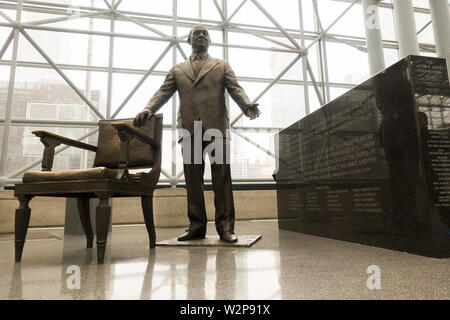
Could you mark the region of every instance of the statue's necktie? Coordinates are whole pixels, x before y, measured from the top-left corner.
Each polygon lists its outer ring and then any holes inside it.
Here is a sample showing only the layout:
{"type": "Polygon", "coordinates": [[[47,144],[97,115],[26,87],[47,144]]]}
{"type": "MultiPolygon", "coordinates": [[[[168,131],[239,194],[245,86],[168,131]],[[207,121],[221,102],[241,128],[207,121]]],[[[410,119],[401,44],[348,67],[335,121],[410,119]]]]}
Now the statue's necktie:
{"type": "Polygon", "coordinates": [[[194,59],[192,63],[193,70],[195,74],[195,76],[198,76],[199,73],[203,64],[204,60],[198,57],[199,58],[194,59]]]}

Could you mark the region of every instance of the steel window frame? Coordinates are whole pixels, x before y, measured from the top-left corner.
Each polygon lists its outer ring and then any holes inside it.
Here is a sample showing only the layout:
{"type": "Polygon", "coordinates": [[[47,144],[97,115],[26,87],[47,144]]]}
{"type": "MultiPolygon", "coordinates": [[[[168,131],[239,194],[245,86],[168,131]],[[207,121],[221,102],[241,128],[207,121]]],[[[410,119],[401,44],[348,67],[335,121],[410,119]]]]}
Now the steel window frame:
{"type": "MultiPolygon", "coordinates": [[[[33,125],[66,126],[92,128],[97,124],[91,121],[53,121],[26,119],[11,119],[12,100],[14,92],[15,72],[17,66],[26,66],[40,68],[53,68],[91,109],[100,119],[112,119],[118,115],[149,75],[164,75],[166,72],[156,70],[157,64],[172,50],[172,63],[177,63],[177,50],[184,58],[188,58],[179,43],[186,43],[186,36],[177,36],[177,27],[191,27],[196,24],[203,23],[211,29],[218,29],[222,31],[224,41],[210,45],[223,47],[223,58],[228,59],[229,48],[256,50],[266,50],[274,52],[286,52],[296,54],[295,58],[273,79],[258,77],[237,77],[241,81],[269,83],[253,101],[257,101],[276,84],[303,85],[305,99],[304,110],[307,115],[310,111],[308,87],[313,87],[321,105],[330,100],[330,88],[351,88],[356,84],[330,83],[328,77],[328,69],[326,51],[326,41],[342,43],[363,51],[365,50],[365,38],[327,33],[359,0],[334,0],[350,4],[325,30],[321,24],[318,9],[314,10],[319,24],[318,31],[304,31],[302,0],[298,0],[299,12],[299,29],[286,29],[256,0],[243,0],[229,17],[227,0],[212,0],[222,20],[202,19],[202,0],[198,0],[199,4],[199,15],[198,19],[179,16],[177,10],[178,0],[172,0],[172,16],[120,10],[121,0],[103,0],[107,8],[79,6],[75,10],[77,17],[68,14],[69,5],[40,1],[18,0],[0,0],[0,13],[8,22],[0,22],[0,27],[12,27],[11,32],[0,49],[0,65],[10,65],[10,77],[5,118],[0,120],[0,124],[4,127],[3,143],[0,162],[0,186],[4,185],[40,162],[37,160],[7,175],[6,171],[7,147],[11,125],[33,125]],[[26,30],[37,30],[109,37],[108,67],[80,65],[64,65],[55,63],[26,30]],[[167,46],[148,70],[137,69],[114,68],[114,38],[122,38],[168,42],[167,46]],[[63,70],[74,70],[108,72],[107,99],[106,115],[99,112],[94,105],[65,74],[63,70]],[[116,110],[112,114],[113,75],[116,73],[139,74],[144,75],[116,110]],[[64,21],[76,18],[106,19],[110,21],[109,32],[90,30],[76,30],[48,25],[52,23],[64,21]],[[245,24],[231,22],[232,18],[247,4],[251,3],[270,20],[273,26],[245,24]],[[19,34],[26,38],[47,62],[47,64],[17,60],[19,34]],[[265,40],[280,47],[262,47],[229,43],[228,32],[245,33],[265,40]],[[308,59],[308,51],[317,41],[321,50],[318,58],[322,63],[322,81],[317,81],[308,59]],[[115,21],[137,24],[152,35],[135,35],[115,32],[115,21]],[[23,11],[28,11],[61,15],[61,17],[37,20],[23,23],[21,17],[23,11]],[[280,79],[302,58],[302,80],[292,80],[280,79]],[[4,53],[13,44],[12,60],[2,60],[4,53]],[[156,28],[163,25],[172,27],[172,35],[168,35],[156,28]],[[12,9],[16,11],[15,21],[4,13],[2,9],[12,9]],[[281,42],[272,38],[288,39],[290,45],[281,42]],[[305,47],[307,39],[313,41],[305,47]],[[319,92],[322,87],[323,95],[319,92]]],[[[173,188],[181,181],[182,172],[177,173],[175,148],[176,144],[176,96],[172,100],[172,120],[170,125],[164,125],[164,130],[172,130],[172,172],[162,171],[173,188]]],[[[250,130],[265,130],[276,133],[280,128],[245,127],[237,125],[242,113],[230,122],[231,130],[237,135],[269,155],[274,156],[272,152],[245,136],[241,131],[250,130]]],[[[398,48],[396,41],[383,41],[383,48],[398,48]]],[[[435,50],[434,46],[421,43],[421,49],[431,51],[435,50]]],[[[97,132],[95,128],[78,139],[82,140],[97,132]]],[[[271,181],[271,179],[240,179],[249,182],[271,181]]],[[[429,13],[429,9],[415,8],[416,12],[429,13]]],[[[380,7],[393,8],[390,4],[380,3],[380,7]]],[[[62,147],[54,151],[56,155],[68,147],[62,147]]],[[[227,107],[230,99],[227,95],[227,107]]]]}

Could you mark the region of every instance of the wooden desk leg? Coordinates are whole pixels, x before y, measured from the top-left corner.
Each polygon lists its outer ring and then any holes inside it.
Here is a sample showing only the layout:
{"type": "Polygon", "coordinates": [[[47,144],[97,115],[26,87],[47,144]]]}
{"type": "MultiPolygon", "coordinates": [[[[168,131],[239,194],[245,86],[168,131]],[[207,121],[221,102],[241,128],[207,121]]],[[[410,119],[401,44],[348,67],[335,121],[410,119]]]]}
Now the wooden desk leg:
{"type": "Polygon", "coordinates": [[[156,236],[154,224],[153,213],[153,206],[152,199],[153,201],[153,196],[145,196],[141,197],[141,203],[145,222],[148,233],[149,234],[150,248],[155,248],[156,242],[156,236]]]}
{"type": "Polygon", "coordinates": [[[18,208],[16,209],[15,218],[15,261],[20,262],[22,257],[23,249],[29,224],[31,210],[29,207],[29,202],[33,196],[18,195],[17,197],[20,203],[18,208]]]}
{"type": "Polygon", "coordinates": [[[93,231],[91,223],[90,214],[90,209],[89,198],[77,198],[78,210],[80,218],[81,223],[87,239],[87,248],[92,248],[93,246],[93,231]]]}
{"type": "Polygon", "coordinates": [[[99,195],[99,203],[96,209],[96,224],[97,242],[96,240],[97,246],[97,253],[98,263],[101,264],[104,262],[105,250],[106,248],[108,231],[111,217],[111,208],[108,202],[110,196],[104,195],[99,195]]]}

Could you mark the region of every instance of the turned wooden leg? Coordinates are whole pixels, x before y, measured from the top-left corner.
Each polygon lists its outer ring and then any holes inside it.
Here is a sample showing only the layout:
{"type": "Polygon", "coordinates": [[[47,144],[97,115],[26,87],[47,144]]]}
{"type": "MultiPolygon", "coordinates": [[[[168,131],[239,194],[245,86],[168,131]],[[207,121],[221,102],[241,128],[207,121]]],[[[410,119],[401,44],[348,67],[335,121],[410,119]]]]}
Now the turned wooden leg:
{"type": "Polygon", "coordinates": [[[93,246],[93,231],[91,223],[90,214],[90,209],[89,200],[91,199],[84,197],[86,198],[77,198],[78,210],[80,218],[81,223],[87,239],[87,248],[92,248],[93,246]]]}
{"type": "Polygon", "coordinates": [[[109,197],[102,194],[99,198],[99,203],[96,209],[96,224],[97,242],[96,240],[97,246],[97,251],[98,263],[100,264],[104,262],[105,251],[107,242],[107,238],[111,216],[111,208],[108,203],[109,197]]]}
{"type": "Polygon", "coordinates": [[[145,222],[148,233],[149,234],[150,248],[155,248],[156,240],[156,236],[154,224],[153,213],[153,203],[152,205],[153,196],[142,196],[141,199],[142,208],[145,222]]]}
{"type": "Polygon", "coordinates": [[[15,261],[20,263],[21,259],[24,245],[29,224],[31,210],[29,207],[29,202],[32,198],[31,196],[19,195],[17,197],[20,203],[18,208],[16,209],[15,218],[15,261]]]}

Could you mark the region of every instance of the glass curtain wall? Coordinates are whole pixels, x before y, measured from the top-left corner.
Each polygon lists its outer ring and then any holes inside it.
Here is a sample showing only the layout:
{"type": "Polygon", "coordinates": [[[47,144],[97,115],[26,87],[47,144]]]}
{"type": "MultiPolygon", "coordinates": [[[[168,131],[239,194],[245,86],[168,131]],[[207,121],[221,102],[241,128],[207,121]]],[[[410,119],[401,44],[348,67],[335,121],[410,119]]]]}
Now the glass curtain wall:
{"type": "MultiPolygon", "coordinates": [[[[228,60],[249,97],[259,103],[262,114],[258,119],[251,121],[244,117],[232,99],[227,98],[232,132],[232,176],[235,183],[274,183],[271,176],[275,168],[274,149],[274,134],[368,78],[369,74],[362,9],[359,1],[341,0],[178,0],[156,1],[118,0],[72,0],[22,1],[0,0],[0,137],[1,158],[0,175],[2,185],[18,182],[27,169],[39,170],[44,145],[30,131],[42,129],[96,145],[96,130],[98,119],[132,118],[139,112],[162,83],[165,75],[172,65],[184,61],[190,54],[190,47],[186,41],[190,28],[199,23],[209,27],[212,42],[209,55],[228,60]]],[[[181,151],[177,142],[176,121],[178,99],[175,95],[161,110],[164,115],[163,160],[162,183],[174,186],[184,183],[181,151]]],[[[386,67],[399,60],[391,1],[381,1],[379,7],[386,67]]],[[[434,40],[427,1],[413,1],[421,55],[435,55],[434,40]]],[[[92,167],[94,155],[90,152],[58,146],[54,170],[92,167]]],[[[205,173],[207,184],[210,177],[208,168],[205,173]]]]}

